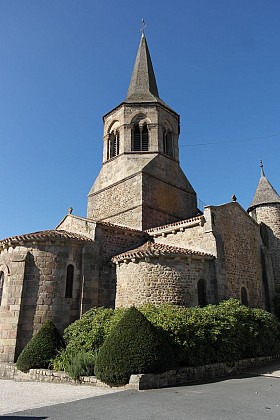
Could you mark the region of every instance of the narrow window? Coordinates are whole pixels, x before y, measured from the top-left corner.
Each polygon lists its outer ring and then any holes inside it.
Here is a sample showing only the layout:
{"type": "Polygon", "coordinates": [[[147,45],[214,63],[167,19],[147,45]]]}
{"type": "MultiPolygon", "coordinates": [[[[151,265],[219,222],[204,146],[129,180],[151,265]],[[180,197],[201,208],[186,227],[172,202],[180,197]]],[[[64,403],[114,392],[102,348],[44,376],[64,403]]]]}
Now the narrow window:
{"type": "Polygon", "coordinates": [[[65,293],[65,297],[68,298],[72,298],[73,290],[73,286],[74,270],[74,266],[70,264],[70,265],[67,266],[66,286],[65,293]]]}
{"type": "Polygon", "coordinates": [[[142,128],[142,141],[141,150],[144,151],[148,151],[149,148],[148,130],[147,124],[144,124],[142,128]]]}
{"type": "Polygon", "coordinates": [[[3,293],[4,283],[4,272],[1,271],[0,274],[0,305],[1,305],[3,293]]]}
{"type": "Polygon", "coordinates": [[[246,287],[242,287],[241,290],[241,303],[246,306],[248,306],[248,295],[246,287]]]}
{"type": "Polygon", "coordinates": [[[171,131],[164,131],[163,136],[163,148],[164,154],[165,154],[171,157],[174,157],[173,137],[173,135],[171,131]]]}
{"type": "Polygon", "coordinates": [[[149,149],[149,140],[148,129],[147,124],[143,124],[142,128],[137,123],[134,127],[133,133],[132,150],[133,151],[148,151],[149,149]]]}
{"type": "Polygon", "coordinates": [[[201,280],[198,281],[197,285],[198,301],[198,305],[202,307],[206,306],[207,304],[206,290],[205,281],[201,279],[201,280]]]}
{"type": "Polygon", "coordinates": [[[108,159],[110,159],[118,155],[119,153],[119,132],[117,131],[115,135],[112,131],[112,133],[110,133],[108,141],[107,158],[108,159]]]}

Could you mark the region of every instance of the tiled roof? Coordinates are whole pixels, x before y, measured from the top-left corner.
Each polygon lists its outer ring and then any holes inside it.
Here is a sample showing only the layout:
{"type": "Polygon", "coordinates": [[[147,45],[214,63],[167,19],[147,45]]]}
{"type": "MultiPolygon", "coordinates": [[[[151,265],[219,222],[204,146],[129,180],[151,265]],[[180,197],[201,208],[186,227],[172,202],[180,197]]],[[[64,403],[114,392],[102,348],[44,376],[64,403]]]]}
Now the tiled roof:
{"type": "Polygon", "coordinates": [[[85,236],[78,234],[61,230],[46,230],[44,231],[40,231],[22,235],[6,238],[0,241],[0,246],[16,244],[20,243],[33,241],[60,240],[74,239],[83,242],[92,242],[92,240],[85,236]]]}
{"type": "Polygon", "coordinates": [[[112,258],[112,262],[118,262],[131,259],[136,259],[154,256],[158,256],[163,255],[161,256],[173,255],[197,256],[209,258],[214,258],[214,256],[206,253],[178,247],[157,243],[154,243],[149,241],[143,245],[137,248],[127,252],[118,255],[112,258]]]}
{"type": "Polygon", "coordinates": [[[179,227],[187,224],[191,224],[194,222],[200,223],[201,222],[204,220],[204,216],[202,214],[201,216],[197,216],[192,218],[187,219],[172,223],[160,226],[153,228],[147,229],[146,232],[149,233],[161,231],[171,228],[181,228],[179,227]]]}
{"type": "Polygon", "coordinates": [[[96,221],[96,223],[102,225],[114,228],[121,229],[132,232],[145,234],[147,232],[139,230],[124,226],[120,225],[114,224],[110,222],[96,221]]]}
{"type": "Polygon", "coordinates": [[[264,175],[262,173],[262,175],[259,182],[252,202],[249,208],[248,207],[248,212],[261,205],[267,204],[271,204],[280,203],[280,198],[278,194],[264,175]]]}

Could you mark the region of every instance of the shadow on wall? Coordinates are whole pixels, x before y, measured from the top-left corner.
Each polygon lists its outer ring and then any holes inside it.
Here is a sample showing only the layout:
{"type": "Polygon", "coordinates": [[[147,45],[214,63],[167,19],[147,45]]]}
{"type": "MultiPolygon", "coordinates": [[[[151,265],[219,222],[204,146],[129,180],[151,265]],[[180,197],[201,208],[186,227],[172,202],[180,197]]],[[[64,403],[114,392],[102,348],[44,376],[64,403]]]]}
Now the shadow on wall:
{"type": "Polygon", "coordinates": [[[15,361],[23,349],[28,342],[32,338],[34,325],[34,321],[36,310],[40,278],[40,272],[34,261],[34,256],[28,252],[26,259],[25,271],[24,276],[24,282],[23,286],[18,328],[16,349],[15,354],[15,361]]]}

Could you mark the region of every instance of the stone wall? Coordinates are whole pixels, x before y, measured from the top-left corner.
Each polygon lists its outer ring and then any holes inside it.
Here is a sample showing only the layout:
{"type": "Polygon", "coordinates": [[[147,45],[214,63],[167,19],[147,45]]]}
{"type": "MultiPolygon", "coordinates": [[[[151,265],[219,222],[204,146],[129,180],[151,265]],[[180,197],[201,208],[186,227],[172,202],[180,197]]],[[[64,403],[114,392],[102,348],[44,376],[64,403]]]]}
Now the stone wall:
{"type": "Polygon", "coordinates": [[[0,308],[1,314],[0,337],[0,360],[10,361],[14,360],[30,339],[40,328],[46,319],[51,319],[62,334],[65,327],[78,318],[80,314],[82,279],[82,245],[73,241],[69,240],[53,243],[34,243],[23,246],[9,247],[1,252],[1,261],[5,261],[10,273],[4,285],[4,297],[0,308]],[[72,297],[65,297],[67,267],[70,264],[74,266],[72,297]]]}
{"type": "Polygon", "coordinates": [[[226,273],[226,281],[224,293],[218,282],[219,292],[219,300],[224,297],[228,298],[231,297],[241,299],[241,288],[246,287],[248,294],[248,301],[250,306],[255,306],[261,308],[265,306],[265,300],[263,282],[261,259],[261,250],[262,242],[259,227],[255,222],[243,209],[236,201],[228,204],[210,208],[213,214],[213,232],[216,238],[217,244],[217,258],[224,262],[226,273]]]}
{"type": "Polygon", "coordinates": [[[179,257],[158,256],[157,258],[154,257],[124,262],[117,264],[117,278],[116,307],[123,306],[128,307],[132,305],[138,306],[145,303],[151,303],[155,304],[166,303],[170,303],[178,305],[193,306],[198,304],[197,288],[197,284],[200,279],[206,280],[208,297],[209,304],[214,302],[215,288],[213,270],[213,261],[206,261],[202,259],[179,257]]]}
{"type": "Polygon", "coordinates": [[[115,307],[116,283],[116,271],[115,266],[111,261],[112,257],[121,253],[137,247],[141,245],[146,241],[148,236],[144,232],[136,231],[129,229],[112,226],[100,223],[101,224],[97,224],[96,235],[96,243],[98,243],[100,248],[99,272],[100,278],[99,285],[99,295],[98,306],[115,307]]]}
{"type": "Polygon", "coordinates": [[[18,325],[20,314],[23,283],[25,268],[25,261],[27,253],[23,247],[19,247],[15,249],[10,248],[0,254],[0,269],[4,274],[4,283],[2,301],[0,307],[0,361],[13,361],[14,359],[18,330],[18,325]]]}
{"type": "Polygon", "coordinates": [[[268,204],[257,207],[254,211],[256,219],[258,222],[263,224],[261,231],[264,242],[268,249],[271,257],[273,269],[275,285],[280,292],[280,204],[268,204]]]}

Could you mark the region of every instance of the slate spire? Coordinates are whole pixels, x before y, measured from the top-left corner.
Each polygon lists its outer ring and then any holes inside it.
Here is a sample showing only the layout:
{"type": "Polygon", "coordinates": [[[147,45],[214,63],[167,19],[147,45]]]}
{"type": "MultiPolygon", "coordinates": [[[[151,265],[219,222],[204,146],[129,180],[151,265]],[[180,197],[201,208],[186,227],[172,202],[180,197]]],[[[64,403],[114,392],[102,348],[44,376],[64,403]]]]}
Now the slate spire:
{"type": "Polygon", "coordinates": [[[150,54],[144,32],[142,34],[132,74],[128,91],[126,99],[126,102],[160,102],[159,94],[150,54]]]}
{"type": "Polygon", "coordinates": [[[252,211],[253,209],[262,205],[269,204],[280,204],[280,197],[276,191],[270,183],[266,177],[264,173],[263,165],[262,160],[260,165],[261,169],[261,177],[258,184],[253,200],[249,208],[248,207],[248,212],[252,211]]]}

